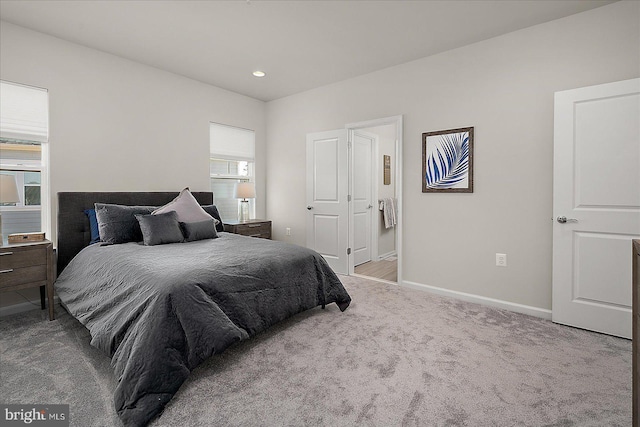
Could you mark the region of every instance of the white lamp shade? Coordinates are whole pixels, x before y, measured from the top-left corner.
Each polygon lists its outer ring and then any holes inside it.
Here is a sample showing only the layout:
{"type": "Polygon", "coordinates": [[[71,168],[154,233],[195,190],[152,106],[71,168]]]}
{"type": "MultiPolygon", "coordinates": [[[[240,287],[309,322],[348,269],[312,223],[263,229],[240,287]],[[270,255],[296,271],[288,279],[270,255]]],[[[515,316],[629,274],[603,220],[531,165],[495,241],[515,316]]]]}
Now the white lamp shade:
{"type": "Polygon", "coordinates": [[[19,203],[20,201],[17,185],[14,175],[0,174],[0,203],[19,203]]]}
{"type": "Polygon", "coordinates": [[[255,198],[255,187],[254,183],[248,182],[243,182],[235,184],[234,192],[235,198],[240,198],[244,199],[251,198],[255,198]]]}

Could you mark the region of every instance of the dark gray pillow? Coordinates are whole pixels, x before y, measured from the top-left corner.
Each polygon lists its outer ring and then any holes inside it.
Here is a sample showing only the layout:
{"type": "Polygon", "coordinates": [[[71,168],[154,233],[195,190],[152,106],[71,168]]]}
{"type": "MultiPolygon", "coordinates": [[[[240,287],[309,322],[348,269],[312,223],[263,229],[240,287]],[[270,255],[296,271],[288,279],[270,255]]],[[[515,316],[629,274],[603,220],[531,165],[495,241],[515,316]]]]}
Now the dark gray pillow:
{"type": "Polygon", "coordinates": [[[222,221],[219,213],[216,206],[214,205],[206,205],[201,207],[210,215],[215,219],[219,221],[218,222],[215,227],[218,232],[224,231],[224,225],[222,221]]]}
{"type": "Polygon", "coordinates": [[[213,219],[197,222],[186,223],[184,222],[180,222],[180,226],[186,242],[207,239],[212,239],[218,237],[216,229],[215,221],[213,219]]]}
{"type": "Polygon", "coordinates": [[[179,243],[185,241],[177,218],[177,214],[174,210],[165,213],[152,215],[135,214],[135,217],[139,223],[143,238],[144,245],[149,246],[172,243],[179,243]]]}
{"type": "Polygon", "coordinates": [[[95,203],[95,208],[101,242],[108,244],[116,244],[130,242],[138,242],[142,240],[142,235],[139,224],[134,215],[139,214],[150,214],[157,207],[147,206],[128,206],[112,204],[95,203]]]}

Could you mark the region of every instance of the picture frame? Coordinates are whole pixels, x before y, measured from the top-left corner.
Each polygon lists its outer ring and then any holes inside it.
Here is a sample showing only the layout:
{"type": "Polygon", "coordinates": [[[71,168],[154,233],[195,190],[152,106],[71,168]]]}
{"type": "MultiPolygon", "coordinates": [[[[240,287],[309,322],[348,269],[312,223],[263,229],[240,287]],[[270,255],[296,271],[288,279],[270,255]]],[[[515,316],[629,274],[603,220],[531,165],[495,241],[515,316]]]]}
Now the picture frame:
{"type": "Polygon", "coordinates": [[[391,157],[388,155],[383,155],[383,184],[386,185],[390,185],[391,181],[391,157]]]}
{"type": "Polygon", "coordinates": [[[422,193],[473,193],[473,161],[474,127],[461,128],[422,133],[422,193]]]}

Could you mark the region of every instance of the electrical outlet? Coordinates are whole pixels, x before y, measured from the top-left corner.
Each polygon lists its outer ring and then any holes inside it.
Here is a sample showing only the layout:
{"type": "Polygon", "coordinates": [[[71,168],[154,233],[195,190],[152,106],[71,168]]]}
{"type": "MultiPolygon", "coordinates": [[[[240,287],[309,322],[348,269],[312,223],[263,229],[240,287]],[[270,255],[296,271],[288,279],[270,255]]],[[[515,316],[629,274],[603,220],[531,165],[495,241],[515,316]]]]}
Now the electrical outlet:
{"type": "Polygon", "coordinates": [[[506,267],[507,265],[507,254],[497,253],[496,254],[496,266],[502,267],[506,267]]]}
{"type": "Polygon", "coordinates": [[[286,236],[291,236],[291,228],[287,227],[285,231],[286,236]]]}

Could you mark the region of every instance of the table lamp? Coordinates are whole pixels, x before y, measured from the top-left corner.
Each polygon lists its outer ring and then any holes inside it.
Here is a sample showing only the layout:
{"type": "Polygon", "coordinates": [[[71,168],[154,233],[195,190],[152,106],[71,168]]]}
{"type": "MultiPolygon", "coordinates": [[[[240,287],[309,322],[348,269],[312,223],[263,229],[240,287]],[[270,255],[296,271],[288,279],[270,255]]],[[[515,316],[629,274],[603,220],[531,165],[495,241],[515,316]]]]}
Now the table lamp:
{"type": "Polygon", "coordinates": [[[239,221],[245,221],[250,219],[249,208],[249,202],[247,199],[251,198],[255,198],[255,187],[254,183],[250,182],[240,182],[235,185],[234,194],[235,198],[242,199],[240,203],[239,212],[239,221]]]}
{"type": "MultiPolygon", "coordinates": [[[[20,201],[17,185],[14,175],[0,174],[0,204],[12,204],[19,203],[20,201]]],[[[3,244],[2,225],[2,217],[0,212],[0,246],[4,245],[3,244]]]]}

